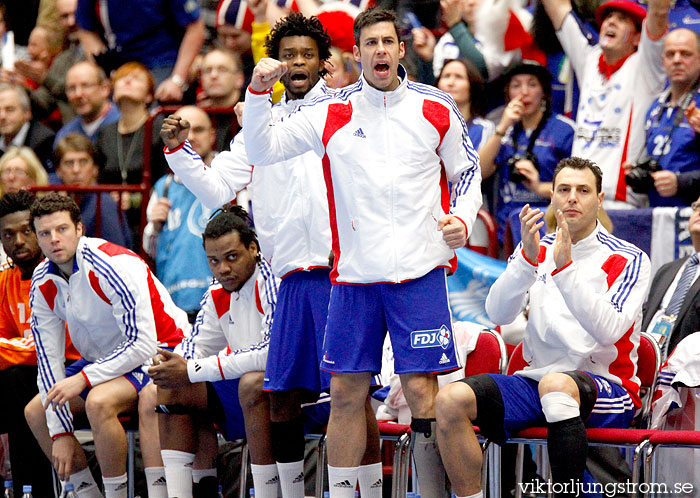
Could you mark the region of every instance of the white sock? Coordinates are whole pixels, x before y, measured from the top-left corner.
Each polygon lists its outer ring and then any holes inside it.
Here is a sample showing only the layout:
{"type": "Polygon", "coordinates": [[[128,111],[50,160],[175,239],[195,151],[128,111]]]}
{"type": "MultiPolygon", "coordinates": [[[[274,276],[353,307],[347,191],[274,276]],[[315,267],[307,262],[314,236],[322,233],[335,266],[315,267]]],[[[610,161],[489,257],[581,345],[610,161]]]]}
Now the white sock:
{"type": "Polygon", "coordinates": [[[192,467],[195,455],[192,453],[174,450],[161,450],[162,459],[164,463],[167,486],[168,497],[187,498],[192,498],[192,467]]]}
{"type": "Polygon", "coordinates": [[[164,467],[146,467],[144,471],[146,479],[148,498],[167,498],[167,488],[164,467]]]}
{"type": "Polygon", "coordinates": [[[105,491],[105,498],[127,498],[128,494],[128,482],[127,473],[122,474],[122,475],[114,477],[106,477],[102,476],[103,483],[105,491]]]}
{"type": "Polygon", "coordinates": [[[255,492],[255,498],[277,498],[280,479],[279,480],[278,468],[276,464],[269,464],[265,465],[251,464],[251,469],[253,480],[253,485],[255,492]]]}
{"type": "Polygon", "coordinates": [[[382,498],[383,479],[382,464],[381,462],[359,466],[358,478],[361,498],[382,498]]]}
{"type": "Polygon", "coordinates": [[[543,412],[548,423],[555,423],[577,417],[580,415],[579,405],[573,397],[568,394],[561,392],[551,392],[541,396],[541,403],[543,412]]]}
{"type": "Polygon", "coordinates": [[[285,463],[277,462],[276,465],[278,470],[280,487],[284,498],[304,498],[304,460],[299,460],[301,461],[285,463]]]}
{"type": "Polygon", "coordinates": [[[456,498],[483,498],[483,491],[480,491],[476,493],[468,496],[466,497],[461,497],[457,496],[456,498]]]}
{"type": "Polygon", "coordinates": [[[72,483],[79,498],[102,498],[103,496],[90,471],[89,467],[86,468],[71,475],[68,482],[72,483]]]}
{"type": "Polygon", "coordinates": [[[354,498],[359,471],[359,467],[333,467],[328,465],[329,486],[330,492],[330,498],[354,498]]]}
{"type": "Polygon", "coordinates": [[[217,468],[212,468],[210,469],[192,469],[192,479],[194,483],[199,483],[202,478],[209,477],[217,477],[217,468]]]}

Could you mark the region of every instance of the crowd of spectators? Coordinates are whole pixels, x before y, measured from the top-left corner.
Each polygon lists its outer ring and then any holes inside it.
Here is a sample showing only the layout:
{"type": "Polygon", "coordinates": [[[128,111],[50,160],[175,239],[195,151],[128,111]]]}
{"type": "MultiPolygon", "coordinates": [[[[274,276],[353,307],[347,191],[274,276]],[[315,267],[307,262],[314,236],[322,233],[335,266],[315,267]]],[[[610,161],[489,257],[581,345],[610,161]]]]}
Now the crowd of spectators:
{"type": "MultiPolygon", "coordinates": [[[[613,2],[599,9],[599,0],[571,3],[565,0],[495,2],[491,0],[446,0],[422,3],[382,0],[373,3],[398,11],[408,52],[402,61],[411,79],[436,86],[452,96],[467,124],[471,141],[480,153],[483,178],[484,207],[497,220],[500,245],[509,234],[505,227],[524,203],[547,205],[551,176],[556,161],[573,154],[597,160],[605,170],[605,208],[687,205],[699,185],[700,170],[692,118],[699,115],[694,98],[683,98],[696,90],[700,64],[694,20],[700,16],[691,3],[678,2],[669,14],[670,29],[685,28],[680,41],[693,53],[662,54],[663,42],[650,34],[656,15],[641,28],[647,10],[633,2],[613,2]],[[624,177],[644,176],[629,188],[624,177]],[[538,86],[532,99],[524,88],[538,86]],[[528,73],[531,83],[517,85],[528,73]],[[667,80],[671,90],[660,95],[667,80]]],[[[226,150],[241,127],[233,115],[256,61],[264,56],[265,37],[276,21],[292,9],[319,16],[333,41],[327,85],[337,89],[356,81],[362,68],[352,54],[352,20],[367,2],[274,2],[262,0],[177,1],[165,7],[156,2],[97,2],[90,0],[41,0],[22,7],[0,2],[0,151],[23,146],[33,149],[53,185],[57,182],[55,148],[60,139],[73,132],[85,135],[96,145],[97,184],[145,185],[144,194],[167,170],[158,133],[163,114],[146,127],[149,112],[162,105],[195,105],[208,111],[216,132],[215,153],[226,150]],[[144,156],[149,156],[149,175],[144,178],[144,156]]],[[[112,195],[126,215],[135,250],[140,248],[143,226],[142,193],[112,195]]],[[[278,82],[273,95],[279,100],[283,87],[278,82]]],[[[32,184],[43,184],[40,174],[32,184]]]]}

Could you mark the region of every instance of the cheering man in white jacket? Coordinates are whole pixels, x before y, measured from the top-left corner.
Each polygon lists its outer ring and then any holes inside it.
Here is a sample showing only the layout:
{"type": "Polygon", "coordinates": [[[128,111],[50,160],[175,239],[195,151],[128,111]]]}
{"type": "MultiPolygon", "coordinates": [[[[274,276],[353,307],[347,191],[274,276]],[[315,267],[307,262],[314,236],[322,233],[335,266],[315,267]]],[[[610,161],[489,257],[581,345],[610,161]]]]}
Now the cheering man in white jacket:
{"type": "Polygon", "coordinates": [[[558,230],[540,240],[539,230],[543,225],[543,211],[525,206],[520,213],[522,241],[511,257],[505,271],[492,286],[486,300],[486,311],[495,324],[509,324],[529,302],[529,317],[523,343],[523,354],[528,366],[514,375],[477,375],[443,387],[436,400],[439,448],[455,493],[460,497],[480,498],[481,452],[471,423],[476,424],[487,438],[500,444],[522,429],[537,425],[548,427],[548,450],[556,496],[579,496],[581,490],[573,484],[582,482],[585,467],[587,443],[585,427],[627,427],[641,402],[639,396],[640,383],[636,373],[642,314],[650,272],[649,258],[638,248],[609,234],[596,220],[603,201],[601,170],[590,161],[576,157],[562,160],[554,171],[551,206],[556,215],[558,230]]]}
{"type": "Polygon", "coordinates": [[[383,339],[387,329],[391,336],[396,365],[413,417],[413,433],[427,439],[434,437],[433,399],[437,389],[436,373],[453,371],[461,366],[454,349],[446,287],[446,270],[457,264],[453,250],[464,245],[481,202],[478,157],[469,140],[465,124],[452,99],[437,89],[408,81],[399,61],[405,52],[393,14],[380,8],[361,13],[354,22],[355,60],[362,63],[363,73],[358,83],[303,105],[285,119],[271,124],[269,94],[274,83],[291,70],[282,60],[262,59],[254,70],[243,114],[245,144],[249,161],[259,169],[312,150],[321,157],[327,194],[334,260],[330,275],[332,286],[321,369],[331,372],[331,416],[328,427],[329,477],[332,498],[352,498],[365,445],[364,407],[372,373],[380,372],[383,339]]]}

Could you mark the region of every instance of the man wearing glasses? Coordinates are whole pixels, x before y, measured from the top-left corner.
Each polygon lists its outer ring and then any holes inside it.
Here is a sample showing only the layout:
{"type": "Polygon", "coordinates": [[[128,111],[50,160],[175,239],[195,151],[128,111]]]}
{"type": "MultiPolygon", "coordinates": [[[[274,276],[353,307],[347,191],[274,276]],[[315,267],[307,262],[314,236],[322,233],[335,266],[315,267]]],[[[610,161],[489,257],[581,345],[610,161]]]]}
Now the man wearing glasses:
{"type": "Polygon", "coordinates": [[[110,84],[104,71],[94,63],[87,61],[82,61],[73,65],[66,74],[66,95],[74,111],[77,116],[58,131],[54,145],[62,138],[70,133],[80,133],[88,137],[94,143],[101,127],[119,120],[120,114],[118,107],[110,101],[110,84]]]}
{"type": "Polygon", "coordinates": [[[688,229],[692,243],[693,251],[686,256],[663,265],[655,274],[644,310],[642,329],[653,334],[659,340],[663,354],[662,360],[666,359],[681,340],[700,329],[700,273],[700,267],[698,263],[700,256],[700,198],[691,204],[692,211],[688,223],[688,229]]]}

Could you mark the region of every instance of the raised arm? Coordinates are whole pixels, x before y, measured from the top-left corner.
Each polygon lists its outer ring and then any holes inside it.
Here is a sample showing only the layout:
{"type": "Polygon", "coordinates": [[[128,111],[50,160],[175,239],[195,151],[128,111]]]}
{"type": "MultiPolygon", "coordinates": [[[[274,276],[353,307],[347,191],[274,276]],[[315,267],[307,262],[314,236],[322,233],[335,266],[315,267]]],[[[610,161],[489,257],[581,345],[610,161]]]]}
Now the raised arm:
{"type": "Polygon", "coordinates": [[[165,156],[169,166],[179,177],[190,191],[208,208],[214,209],[235,199],[237,193],[251,182],[252,168],[247,159],[245,148],[243,134],[239,133],[231,144],[231,150],[222,152],[216,156],[209,167],[205,165],[202,159],[192,148],[186,138],[189,132],[190,124],[175,114],[165,119],[161,131],[161,135],[166,145],[165,156]]]}
{"type": "Polygon", "coordinates": [[[541,0],[542,3],[552,23],[555,30],[559,30],[561,27],[564,20],[572,9],[572,5],[570,0],[541,0]]]}
{"type": "Polygon", "coordinates": [[[512,322],[524,307],[527,301],[527,292],[535,281],[537,274],[539,246],[540,242],[539,230],[544,224],[543,218],[544,214],[540,209],[531,209],[529,205],[525,205],[519,215],[521,226],[522,241],[510,257],[505,271],[492,286],[487,297],[485,305],[487,314],[492,321],[499,325],[504,325],[512,322]]]}
{"type": "Polygon", "coordinates": [[[646,25],[647,33],[652,40],[657,40],[666,33],[668,25],[668,15],[670,8],[671,0],[649,0],[646,21],[646,25]]]}
{"type": "Polygon", "coordinates": [[[324,148],[319,135],[311,122],[318,121],[325,122],[325,116],[317,115],[307,116],[307,112],[312,113],[316,110],[326,108],[323,103],[309,104],[302,106],[285,119],[272,124],[270,112],[271,102],[268,94],[273,86],[287,71],[287,65],[274,59],[264,58],[255,67],[246,96],[243,114],[245,146],[249,162],[255,166],[265,166],[295,157],[311,150],[315,151],[321,156],[324,148]]]}

